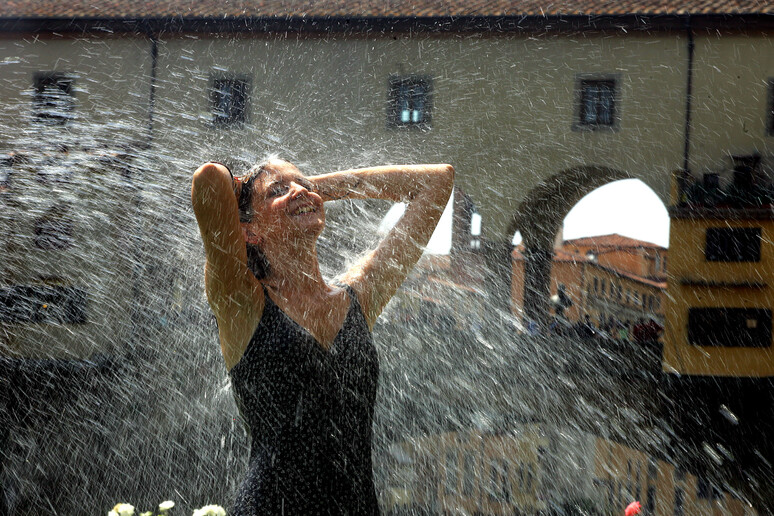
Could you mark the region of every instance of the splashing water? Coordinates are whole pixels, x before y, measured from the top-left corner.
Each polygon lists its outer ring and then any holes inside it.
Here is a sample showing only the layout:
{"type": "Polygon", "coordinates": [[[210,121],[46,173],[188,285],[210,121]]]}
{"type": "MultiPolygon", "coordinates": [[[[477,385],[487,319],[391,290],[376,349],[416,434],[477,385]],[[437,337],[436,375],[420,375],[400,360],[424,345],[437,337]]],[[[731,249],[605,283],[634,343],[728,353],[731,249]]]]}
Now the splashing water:
{"type": "MultiPolygon", "coordinates": [[[[511,215],[498,170],[482,171],[474,164],[487,150],[460,157],[468,120],[450,119],[451,129],[412,139],[408,132],[383,133],[382,79],[350,84],[383,68],[373,64],[407,48],[404,39],[381,43],[364,36],[345,48],[342,38],[271,37],[225,41],[181,35],[161,42],[152,80],[148,42],[131,38],[0,42],[8,114],[25,122],[0,129],[5,153],[0,180],[3,309],[0,342],[6,425],[2,485],[11,514],[99,512],[123,499],[145,508],[172,497],[183,511],[213,503],[227,505],[246,468],[248,441],[231,393],[203,287],[204,256],[189,201],[191,171],[207,159],[227,162],[238,174],[270,153],[298,162],[303,172],[314,173],[384,162],[461,162],[457,169],[480,172],[483,191],[511,215]],[[215,127],[208,103],[212,78],[230,79],[236,70],[253,78],[252,109],[240,129],[215,127]],[[52,103],[54,112],[30,120],[29,105],[36,101],[28,80],[41,69],[67,69],[78,105],[52,103]],[[57,62],[45,47],[56,46],[57,62]]],[[[633,354],[610,339],[582,340],[560,335],[529,335],[497,296],[483,253],[453,251],[451,257],[426,257],[374,328],[382,369],[375,421],[374,464],[383,510],[439,512],[450,505],[468,514],[493,508],[526,511],[619,508],[648,489],[647,479],[669,474],[680,489],[689,484],[678,462],[688,445],[677,440],[658,402],[660,364],[654,354],[633,354]]],[[[319,242],[322,270],[331,279],[375,244],[386,206],[378,202],[341,202],[330,207],[327,227],[319,242]]],[[[444,74],[435,82],[439,91],[458,81],[468,89],[496,88],[504,71],[489,80],[476,71],[454,68],[454,61],[490,48],[472,36],[455,43],[450,53],[433,37],[421,43],[425,57],[444,74]]],[[[711,470],[730,458],[718,446],[709,445],[711,470]]],[[[723,405],[722,415],[735,426],[740,418],[723,405]]],[[[525,147],[526,159],[541,159],[525,147]]]]}

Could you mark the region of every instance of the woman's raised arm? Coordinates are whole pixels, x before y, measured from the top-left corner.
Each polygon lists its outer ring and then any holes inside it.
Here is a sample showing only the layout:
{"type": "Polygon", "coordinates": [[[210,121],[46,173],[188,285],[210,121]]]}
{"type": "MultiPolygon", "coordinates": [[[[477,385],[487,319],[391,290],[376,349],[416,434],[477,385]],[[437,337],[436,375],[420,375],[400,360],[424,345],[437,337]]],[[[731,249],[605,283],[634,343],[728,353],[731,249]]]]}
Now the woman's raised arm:
{"type": "Polygon", "coordinates": [[[354,288],[362,305],[368,324],[372,328],[378,316],[421,256],[436,226],[452,192],[454,177],[453,166],[445,164],[407,165],[384,166],[350,170],[310,177],[323,200],[375,198],[407,203],[406,210],[400,220],[373,251],[368,254],[346,273],[343,280],[354,288]]]}
{"type": "Polygon", "coordinates": [[[207,258],[206,273],[207,294],[214,309],[238,290],[244,290],[246,278],[248,276],[246,248],[239,221],[237,201],[239,182],[233,180],[231,173],[224,165],[213,163],[205,163],[194,173],[191,193],[192,203],[203,241],[207,258]]]}

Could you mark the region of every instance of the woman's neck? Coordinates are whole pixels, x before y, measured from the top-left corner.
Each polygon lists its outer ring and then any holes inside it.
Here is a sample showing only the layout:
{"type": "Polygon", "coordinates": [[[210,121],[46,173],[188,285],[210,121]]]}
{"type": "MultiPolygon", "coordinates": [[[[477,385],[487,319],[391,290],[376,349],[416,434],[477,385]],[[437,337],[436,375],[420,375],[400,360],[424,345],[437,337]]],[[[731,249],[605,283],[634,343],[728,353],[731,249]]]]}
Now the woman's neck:
{"type": "Polygon", "coordinates": [[[272,272],[262,281],[265,285],[284,297],[288,299],[294,296],[307,296],[327,292],[329,288],[321,273],[315,248],[309,252],[303,253],[294,252],[289,255],[268,257],[272,272]]]}

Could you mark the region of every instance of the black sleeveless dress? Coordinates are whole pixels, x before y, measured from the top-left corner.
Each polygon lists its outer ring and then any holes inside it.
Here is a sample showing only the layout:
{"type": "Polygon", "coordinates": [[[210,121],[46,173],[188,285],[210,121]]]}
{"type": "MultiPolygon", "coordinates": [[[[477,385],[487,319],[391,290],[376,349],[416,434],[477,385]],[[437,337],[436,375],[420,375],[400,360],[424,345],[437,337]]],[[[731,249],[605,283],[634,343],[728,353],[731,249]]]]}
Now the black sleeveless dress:
{"type": "Polygon", "coordinates": [[[347,286],[351,304],[342,326],[329,350],[325,351],[310,333],[294,321],[275,304],[264,289],[265,305],[262,317],[241,359],[229,372],[235,397],[250,434],[251,450],[247,476],[238,490],[231,516],[278,515],[378,515],[379,511],[373,480],[371,452],[373,412],[379,371],[377,354],[364,315],[353,290],[347,286]]]}

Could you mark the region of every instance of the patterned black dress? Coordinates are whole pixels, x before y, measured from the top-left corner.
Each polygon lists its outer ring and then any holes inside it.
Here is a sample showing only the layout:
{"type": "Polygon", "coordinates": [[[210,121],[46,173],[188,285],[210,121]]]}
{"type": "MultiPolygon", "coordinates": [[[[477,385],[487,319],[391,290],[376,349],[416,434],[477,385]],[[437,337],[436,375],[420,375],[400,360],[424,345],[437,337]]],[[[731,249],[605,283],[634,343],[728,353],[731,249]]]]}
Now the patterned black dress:
{"type": "Polygon", "coordinates": [[[251,448],[248,474],[238,490],[231,516],[278,515],[377,515],[379,511],[373,480],[371,452],[373,411],[379,371],[377,354],[364,316],[354,291],[349,287],[350,306],[341,329],[327,351],[302,327],[285,314],[271,299],[266,291],[263,315],[243,356],[230,372],[235,397],[250,434],[251,448]]]}

